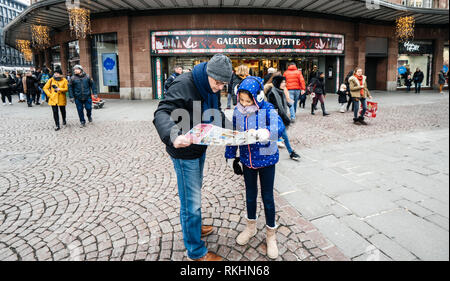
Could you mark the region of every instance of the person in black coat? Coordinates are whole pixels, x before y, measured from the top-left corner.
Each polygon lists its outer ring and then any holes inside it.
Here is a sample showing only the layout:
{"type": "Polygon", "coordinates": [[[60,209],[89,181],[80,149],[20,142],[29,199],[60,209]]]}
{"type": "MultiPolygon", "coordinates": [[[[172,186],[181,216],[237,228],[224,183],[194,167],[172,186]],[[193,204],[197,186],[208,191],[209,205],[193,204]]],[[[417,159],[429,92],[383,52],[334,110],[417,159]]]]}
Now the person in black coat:
{"type": "Polygon", "coordinates": [[[201,239],[202,234],[206,235],[213,232],[213,228],[209,226],[202,226],[201,196],[203,173],[207,147],[193,144],[193,139],[185,135],[196,125],[208,123],[220,126],[224,126],[228,124],[227,128],[232,128],[229,122],[225,122],[226,118],[220,107],[220,91],[231,81],[232,71],[232,64],[229,58],[221,54],[217,54],[207,63],[202,63],[194,67],[193,71],[179,76],[171,85],[154,114],[154,125],[162,141],[166,146],[166,150],[172,160],[177,177],[178,193],[180,200],[180,217],[184,243],[187,249],[187,255],[189,260],[219,261],[223,259],[215,254],[208,251],[205,243],[201,239]]]}
{"type": "Polygon", "coordinates": [[[177,77],[181,75],[183,72],[183,68],[180,66],[176,66],[174,69],[174,73],[170,75],[170,77],[165,81],[164,86],[164,93],[166,93],[167,92],[169,88],[177,77]]]}
{"type": "Polygon", "coordinates": [[[352,113],[354,110],[354,106],[353,99],[350,92],[349,78],[353,76],[354,72],[353,70],[349,72],[344,81],[344,85],[345,84],[347,89],[348,101],[346,110],[349,111],[350,107],[350,104],[352,107],[352,113]]]}
{"type": "MultiPolygon", "coordinates": [[[[271,90],[267,95],[268,102],[271,103],[278,112],[278,114],[281,118],[286,128],[290,125],[291,121],[290,120],[290,113],[288,110],[288,104],[286,98],[285,92],[286,86],[286,78],[283,76],[275,76],[272,80],[273,86],[271,90]]],[[[291,159],[295,161],[299,161],[300,157],[291,147],[287,133],[287,129],[285,129],[281,137],[283,138],[286,148],[287,149],[291,159]]]]}
{"type": "Polygon", "coordinates": [[[415,93],[420,94],[421,90],[421,86],[423,82],[424,78],[424,73],[418,68],[417,67],[416,71],[413,76],[413,80],[415,84],[415,93]]]}
{"type": "Polygon", "coordinates": [[[337,93],[338,97],[338,102],[341,106],[340,111],[341,113],[345,113],[345,108],[347,104],[347,86],[344,84],[343,83],[340,87],[340,88],[337,93]]]}
{"type": "Polygon", "coordinates": [[[27,71],[26,76],[22,79],[23,89],[24,87],[24,92],[27,98],[28,107],[32,107],[32,103],[36,100],[36,97],[39,97],[38,82],[38,81],[35,75],[33,75],[31,71],[27,71]]]}
{"type": "Polygon", "coordinates": [[[3,103],[3,105],[6,105],[6,98],[7,98],[10,105],[12,105],[11,89],[12,83],[13,85],[12,79],[9,74],[10,73],[6,73],[4,74],[0,74],[0,87],[1,99],[3,103]]]}
{"type": "Polygon", "coordinates": [[[311,115],[315,115],[314,111],[319,101],[320,101],[322,110],[323,116],[327,116],[331,114],[326,112],[325,105],[325,101],[324,99],[326,95],[325,86],[325,80],[324,82],[325,75],[323,72],[319,72],[318,77],[312,79],[310,85],[311,88],[310,91],[314,96],[313,101],[313,103],[311,107],[311,115]]]}

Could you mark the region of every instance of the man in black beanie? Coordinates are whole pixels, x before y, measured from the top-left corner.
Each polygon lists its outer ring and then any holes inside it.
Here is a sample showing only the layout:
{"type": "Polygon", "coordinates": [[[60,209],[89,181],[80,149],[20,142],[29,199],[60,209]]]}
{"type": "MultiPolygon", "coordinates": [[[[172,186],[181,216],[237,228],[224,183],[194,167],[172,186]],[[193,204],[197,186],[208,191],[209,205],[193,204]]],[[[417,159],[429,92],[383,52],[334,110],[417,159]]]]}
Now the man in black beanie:
{"type": "Polygon", "coordinates": [[[220,92],[231,79],[232,73],[232,64],[229,58],[221,54],[217,54],[207,63],[202,63],[194,67],[193,71],[180,75],[172,84],[165,95],[165,99],[161,101],[155,113],[153,122],[161,139],[166,146],[166,150],[171,157],[177,176],[178,192],[180,199],[180,218],[184,242],[189,260],[202,261],[222,261],[221,257],[209,251],[201,237],[211,234],[214,230],[212,226],[202,226],[201,201],[201,192],[203,177],[203,171],[207,147],[193,144],[191,139],[185,136],[193,127],[201,123],[211,123],[224,127],[226,119],[220,108],[220,92]],[[193,117],[200,117],[198,121],[193,117]]]}

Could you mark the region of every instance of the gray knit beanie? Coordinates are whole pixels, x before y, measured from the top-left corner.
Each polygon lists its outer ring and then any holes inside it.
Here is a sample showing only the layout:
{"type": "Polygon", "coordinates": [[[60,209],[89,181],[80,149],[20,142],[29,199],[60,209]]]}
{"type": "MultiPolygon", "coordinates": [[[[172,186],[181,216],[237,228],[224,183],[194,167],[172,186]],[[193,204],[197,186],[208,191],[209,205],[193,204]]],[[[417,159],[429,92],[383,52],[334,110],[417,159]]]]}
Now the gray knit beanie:
{"type": "Polygon", "coordinates": [[[207,64],[207,75],[221,82],[227,82],[231,81],[232,75],[232,64],[230,59],[226,56],[222,54],[215,54],[207,64]]]}
{"type": "Polygon", "coordinates": [[[73,68],[73,70],[77,69],[81,69],[79,70],[84,71],[83,67],[80,65],[75,65],[73,68]]]}

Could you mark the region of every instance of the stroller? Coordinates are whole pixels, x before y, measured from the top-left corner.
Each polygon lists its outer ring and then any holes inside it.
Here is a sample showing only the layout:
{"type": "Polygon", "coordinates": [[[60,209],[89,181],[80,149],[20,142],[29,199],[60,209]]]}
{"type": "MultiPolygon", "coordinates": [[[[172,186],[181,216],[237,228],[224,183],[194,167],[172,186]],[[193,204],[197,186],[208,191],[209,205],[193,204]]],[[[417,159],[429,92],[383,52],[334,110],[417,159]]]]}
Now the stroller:
{"type": "Polygon", "coordinates": [[[92,96],[91,96],[94,108],[94,109],[98,109],[103,108],[103,107],[105,103],[105,101],[99,98],[100,97],[96,98],[95,97],[93,94],[92,96]]]}

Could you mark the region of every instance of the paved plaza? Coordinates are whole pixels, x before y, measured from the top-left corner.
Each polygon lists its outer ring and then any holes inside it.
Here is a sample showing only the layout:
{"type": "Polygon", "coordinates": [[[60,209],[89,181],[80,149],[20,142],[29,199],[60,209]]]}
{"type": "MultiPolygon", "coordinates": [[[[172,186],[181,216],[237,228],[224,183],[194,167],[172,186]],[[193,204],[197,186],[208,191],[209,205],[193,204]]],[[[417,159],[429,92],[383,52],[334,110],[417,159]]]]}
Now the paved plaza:
{"type": "MultiPolygon", "coordinates": [[[[55,133],[50,107],[44,106],[28,108],[23,103],[0,107],[0,260],[186,260],[179,217],[179,203],[173,166],[152,124],[153,113],[157,105],[156,101],[136,101],[108,100],[104,109],[94,111],[94,123],[79,129],[75,105],[68,105],[68,126],[55,133]]],[[[285,150],[281,150],[281,161],[277,167],[276,186],[276,201],[280,260],[297,261],[330,260],[449,260],[449,192],[449,98],[434,92],[416,94],[374,92],[374,96],[380,104],[379,116],[366,127],[352,125],[352,113],[338,113],[337,96],[327,96],[327,106],[332,116],[309,115],[309,105],[298,113],[298,120],[288,131],[297,152],[302,156],[301,162],[292,162],[285,150]]],[[[226,165],[223,147],[208,149],[202,198],[204,224],[216,226],[214,233],[205,239],[209,248],[230,261],[249,260],[266,261],[264,214],[259,198],[258,233],[247,246],[237,246],[235,239],[245,224],[245,190],[243,178],[234,174],[226,165]]]]}

